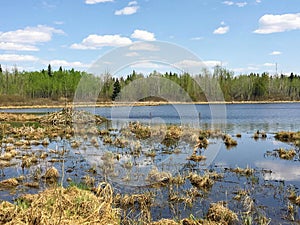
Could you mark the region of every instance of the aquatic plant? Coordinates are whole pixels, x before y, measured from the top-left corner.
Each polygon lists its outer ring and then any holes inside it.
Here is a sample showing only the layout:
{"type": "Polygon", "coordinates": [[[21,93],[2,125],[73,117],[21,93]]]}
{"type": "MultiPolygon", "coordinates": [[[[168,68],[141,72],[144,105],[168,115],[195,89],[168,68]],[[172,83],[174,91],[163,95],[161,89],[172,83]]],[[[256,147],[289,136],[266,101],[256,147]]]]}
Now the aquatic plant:
{"type": "Polygon", "coordinates": [[[214,180],[210,178],[208,174],[206,174],[202,176],[194,173],[190,173],[187,178],[190,180],[191,184],[198,188],[200,188],[206,190],[210,189],[213,185],[214,184],[214,180]]]}
{"type": "Polygon", "coordinates": [[[235,167],[237,168],[234,168],[229,170],[240,175],[246,176],[250,176],[254,173],[254,169],[248,167],[246,168],[235,167]]]}
{"type": "Polygon", "coordinates": [[[151,135],[151,130],[150,126],[143,125],[139,122],[130,122],[129,124],[129,128],[131,132],[135,134],[136,138],[141,139],[146,139],[150,137],[151,135]]]}
{"type": "Polygon", "coordinates": [[[101,184],[101,187],[95,188],[95,194],[90,191],[79,189],[73,186],[68,188],[55,187],[34,195],[27,195],[20,200],[19,204],[15,205],[7,202],[2,202],[0,205],[0,223],[2,224],[6,223],[15,224],[26,224],[24,223],[33,224],[35,223],[42,224],[110,224],[115,225],[120,224],[120,220],[119,211],[112,207],[112,187],[108,184],[105,185],[101,184]],[[20,202],[26,202],[26,207],[22,204],[20,202]]]}
{"type": "Polygon", "coordinates": [[[281,132],[277,132],[275,136],[276,139],[284,142],[293,142],[295,145],[300,146],[300,131],[296,132],[291,132],[283,131],[279,131],[281,132]]]}
{"type": "Polygon", "coordinates": [[[15,178],[11,178],[7,179],[0,181],[0,187],[2,187],[6,188],[18,186],[19,184],[18,180],[15,178]]]}
{"type": "Polygon", "coordinates": [[[236,146],[237,145],[237,141],[233,139],[230,135],[227,134],[223,136],[223,140],[225,145],[228,147],[232,146],[236,146]]]}
{"type": "Polygon", "coordinates": [[[227,205],[223,202],[216,202],[218,203],[213,203],[211,204],[207,214],[207,219],[211,221],[217,222],[224,225],[228,225],[236,223],[238,221],[238,217],[237,214],[232,211],[225,206],[227,205]]]}
{"type": "Polygon", "coordinates": [[[59,175],[60,177],[58,170],[54,167],[50,167],[52,168],[47,169],[44,175],[43,176],[45,179],[54,180],[58,178],[59,178],[59,175]]]}
{"type": "Polygon", "coordinates": [[[149,172],[147,176],[147,181],[150,183],[158,184],[162,184],[162,185],[166,184],[171,181],[172,177],[171,173],[163,171],[159,171],[157,167],[153,167],[149,172]]]}
{"type": "Polygon", "coordinates": [[[192,155],[187,158],[187,160],[189,160],[197,162],[206,160],[206,156],[202,155],[196,155],[196,153],[193,153],[192,155]]]}
{"type": "Polygon", "coordinates": [[[274,151],[277,151],[280,158],[283,159],[289,160],[293,159],[296,154],[296,151],[293,149],[287,150],[283,148],[280,148],[274,151]]]}

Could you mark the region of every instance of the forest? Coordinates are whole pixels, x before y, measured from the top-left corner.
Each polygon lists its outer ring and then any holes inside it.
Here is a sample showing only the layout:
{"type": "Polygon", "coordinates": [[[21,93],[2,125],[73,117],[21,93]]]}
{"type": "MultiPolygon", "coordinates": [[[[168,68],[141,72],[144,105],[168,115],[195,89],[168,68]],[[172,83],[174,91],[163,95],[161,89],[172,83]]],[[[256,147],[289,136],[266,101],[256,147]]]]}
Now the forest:
{"type": "Polygon", "coordinates": [[[17,66],[11,71],[3,70],[0,64],[0,103],[5,104],[38,100],[63,101],[73,101],[74,98],[102,102],[109,102],[122,99],[118,95],[126,96],[121,100],[130,101],[189,101],[220,101],[224,100],[229,102],[236,101],[300,101],[300,76],[292,73],[289,75],[272,75],[265,72],[261,74],[255,73],[235,75],[234,73],[220,66],[215,66],[213,72],[206,70],[201,71],[196,75],[191,75],[187,73],[178,74],[173,72],[168,72],[163,74],[156,71],[146,75],[134,71],[130,74],[117,78],[108,73],[100,76],[96,76],[83,71],[77,71],[73,69],[67,70],[60,67],[57,71],[52,70],[50,63],[47,68],[40,71],[18,71],[17,66]]]}

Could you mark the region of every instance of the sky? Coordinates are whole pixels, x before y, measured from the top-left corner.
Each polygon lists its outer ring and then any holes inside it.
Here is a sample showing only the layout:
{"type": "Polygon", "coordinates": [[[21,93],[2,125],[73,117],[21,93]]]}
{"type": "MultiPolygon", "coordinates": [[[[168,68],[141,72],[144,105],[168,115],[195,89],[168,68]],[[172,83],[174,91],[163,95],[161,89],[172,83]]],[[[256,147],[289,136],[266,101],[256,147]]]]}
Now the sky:
{"type": "MultiPolygon", "coordinates": [[[[292,73],[300,74],[300,0],[168,0],[139,0],[135,1],[125,0],[1,0],[0,27],[0,63],[3,70],[17,67],[19,71],[30,71],[46,69],[49,63],[55,71],[61,66],[65,69],[73,68],[77,70],[86,71],[99,59],[115,49],[145,41],[150,44],[157,42],[167,43],[185,49],[198,57],[207,67],[211,68],[216,65],[220,65],[233,72],[237,75],[252,72],[257,73],[268,72],[272,75],[279,73],[288,74],[292,73]]],[[[140,72],[154,69],[159,71],[160,67],[145,62],[135,67],[140,72]]],[[[180,63],[191,64],[191,60],[186,60],[182,58],[180,63]]],[[[128,57],[139,54],[135,51],[127,54],[128,57]]]]}

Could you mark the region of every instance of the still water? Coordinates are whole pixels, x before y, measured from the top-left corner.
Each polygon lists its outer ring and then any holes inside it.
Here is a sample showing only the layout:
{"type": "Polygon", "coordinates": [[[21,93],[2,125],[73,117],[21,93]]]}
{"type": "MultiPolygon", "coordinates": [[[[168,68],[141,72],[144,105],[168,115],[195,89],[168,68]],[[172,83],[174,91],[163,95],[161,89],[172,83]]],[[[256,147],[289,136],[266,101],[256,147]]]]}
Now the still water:
{"type": "MultiPolygon", "coordinates": [[[[79,108],[84,109],[112,120],[116,126],[129,121],[138,121],[155,124],[182,124],[194,126],[199,126],[202,128],[219,127],[228,132],[252,132],[258,130],[263,130],[270,133],[276,132],[281,130],[290,131],[296,131],[300,129],[300,103],[278,103],[272,104],[214,104],[208,105],[204,104],[181,104],[150,106],[105,107],[85,108],[79,108]]],[[[55,108],[33,109],[0,109],[0,112],[41,113],[46,113],[61,110],[61,108],[55,108]]]]}
{"type": "MultiPolygon", "coordinates": [[[[264,208],[264,213],[273,220],[271,224],[291,224],[288,220],[284,219],[288,202],[287,197],[289,188],[300,189],[300,149],[292,144],[280,142],[274,138],[274,133],[280,131],[300,131],[300,103],[277,104],[257,104],[197,105],[187,104],[127,107],[112,107],[80,108],[111,119],[110,127],[121,128],[131,121],[139,121],[146,124],[155,125],[173,124],[206,129],[216,128],[232,136],[238,142],[237,146],[227,148],[221,139],[211,138],[210,143],[203,154],[208,159],[199,163],[188,162],[187,157],[191,154],[193,147],[188,147],[183,141],[176,146],[182,152],[176,155],[167,155],[159,150],[162,146],[158,144],[154,146],[158,151],[152,166],[162,166],[160,160],[172,162],[175,164],[168,169],[175,174],[188,171],[192,168],[200,173],[205,169],[216,170],[224,174],[224,179],[216,183],[210,192],[189,211],[182,207],[182,216],[187,217],[194,212],[204,212],[209,203],[233,198],[235,192],[241,189],[251,190],[251,196],[256,202],[257,206],[264,208]],[[290,149],[295,149],[297,155],[291,160],[284,160],[269,153],[279,148],[290,149]],[[237,167],[244,168],[248,167],[255,169],[255,174],[249,178],[242,177],[226,171],[237,167]],[[253,139],[253,133],[264,131],[268,134],[266,138],[253,139]],[[238,132],[242,137],[237,137],[238,132]]],[[[66,158],[64,169],[71,172],[66,174],[66,177],[70,177],[76,182],[80,182],[82,176],[88,175],[87,171],[96,158],[96,153],[101,155],[101,150],[106,149],[110,151],[125,152],[129,149],[122,149],[103,144],[103,139],[98,137],[100,146],[96,148],[87,145],[84,151],[67,147],[70,151],[66,158]]],[[[168,205],[168,193],[162,188],[162,197],[155,200],[162,208],[156,207],[152,209],[154,219],[160,218],[162,214],[168,217],[174,217],[168,205]]],[[[16,161],[16,166],[3,169],[6,178],[21,175],[29,176],[32,171],[20,171],[20,162],[16,161]]],[[[61,108],[52,108],[50,109],[1,109],[0,111],[20,113],[46,113],[61,110],[61,108]]],[[[39,146],[33,147],[31,151],[44,151],[48,152],[65,144],[62,140],[53,140],[48,147],[39,146]]],[[[13,193],[0,189],[1,199],[12,200],[18,196],[22,191],[21,189],[13,193]]],[[[62,173],[60,162],[51,163],[46,161],[38,165],[43,169],[53,165],[62,173]]],[[[122,180],[114,179],[117,189],[127,192],[126,185],[122,180]]],[[[146,141],[141,141],[143,151],[153,147],[146,141]]],[[[229,206],[237,211],[239,207],[235,201],[229,201],[229,206]]],[[[185,184],[179,192],[183,192],[190,188],[190,184],[185,184]]],[[[295,218],[300,221],[300,211],[297,207],[295,218]]],[[[101,172],[96,177],[96,181],[102,179],[101,172]]],[[[35,192],[38,190],[26,189],[25,192],[35,192]]],[[[139,161],[148,158],[142,155],[139,161]]],[[[118,132],[112,135],[119,136],[118,132]]],[[[5,178],[0,176],[0,180],[5,178]]],[[[145,189],[137,189],[141,191],[145,189]]]]}

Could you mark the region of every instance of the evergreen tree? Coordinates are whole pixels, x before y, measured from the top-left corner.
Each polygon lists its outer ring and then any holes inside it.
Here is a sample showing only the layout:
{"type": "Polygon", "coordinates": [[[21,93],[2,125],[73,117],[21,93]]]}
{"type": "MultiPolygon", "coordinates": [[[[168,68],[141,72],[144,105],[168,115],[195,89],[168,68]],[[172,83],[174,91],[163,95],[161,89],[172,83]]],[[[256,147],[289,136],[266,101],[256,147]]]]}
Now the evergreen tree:
{"type": "Polygon", "coordinates": [[[52,73],[52,69],[50,63],[48,66],[48,70],[47,73],[48,71],[48,76],[50,76],[50,78],[53,74],[52,73]]]}
{"type": "Polygon", "coordinates": [[[119,81],[118,77],[114,83],[113,88],[112,100],[114,101],[120,92],[121,91],[121,87],[119,81]]]}

